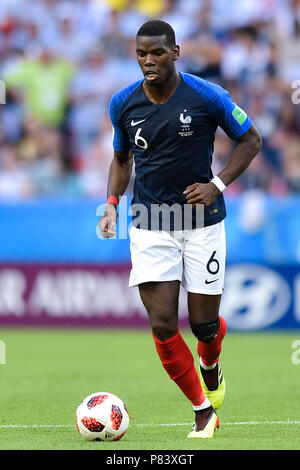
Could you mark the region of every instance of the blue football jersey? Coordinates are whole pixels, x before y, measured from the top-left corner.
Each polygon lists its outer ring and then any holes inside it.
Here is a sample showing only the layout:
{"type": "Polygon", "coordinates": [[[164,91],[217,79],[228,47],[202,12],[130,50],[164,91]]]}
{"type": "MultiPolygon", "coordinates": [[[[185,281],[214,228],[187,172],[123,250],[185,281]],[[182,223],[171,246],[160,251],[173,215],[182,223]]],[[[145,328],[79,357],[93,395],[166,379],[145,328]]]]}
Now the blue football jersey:
{"type": "MultiPolygon", "coordinates": [[[[183,207],[187,202],[183,192],[187,186],[196,183],[208,183],[213,177],[211,168],[215,135],[218,125],[231,139],[237,139],[250,129],[251,121],[245,112],[234,103],[229,93],[218,85],[190,74],[180,73],[181,79],[179,86],[169,100],[163,104],[154,104],[147,97],[142,87],[143,79],[136,82],[115,93],[111,99],[109,107],[110,116],[114,130],[113,145],[115,151],[122,152],[133,151],[136,173],[132,206],[139,204],[146,206],[150,213],[151,205],[169,205],[178,204],[183,207]]],[[[226,217],[226,212],[223,194],[220,194],[210,206],[204,209],[204,226],[216,224],[226,217]]],[[[149,230],[151,227],[151,222],[149,217],[149,230]]],[[[192,227],[196,227],[195,219],[192,227]]]]}

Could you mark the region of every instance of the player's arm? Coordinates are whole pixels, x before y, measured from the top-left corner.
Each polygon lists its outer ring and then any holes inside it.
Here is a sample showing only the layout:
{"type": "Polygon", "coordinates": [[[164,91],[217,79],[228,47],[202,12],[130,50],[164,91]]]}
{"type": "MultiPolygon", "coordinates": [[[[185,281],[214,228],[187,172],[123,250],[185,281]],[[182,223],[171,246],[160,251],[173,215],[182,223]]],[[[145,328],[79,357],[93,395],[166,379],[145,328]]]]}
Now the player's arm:
{"type": "Polygon", "coordinates": [[[105,212],[98,224],[103,237],[108,238],[113,237],[116,233],[115,228],[117,221],[117,204],[120,198],[125,192],[130,180],[132,172],[132,166],[133,160],[131,151],[121,152],[114,151],[114,156],[109,170],[107,190],[107,203],[105,208],[105,212]]]}
{"type": "MultiPolygon", "coordinates": [[[[241,175],[247,168],[253,159],[258,153],[261,147],[262,143],[261,137],[256,127],[252,124],[250,128],[247,132],[237,139],[239,143],[236,147],[228,163],[222,171],[218,175],[219,178],[224,185],[226,187],[241,175]]],[[[206,184],[202,184],[196,183],[187,187],[184,193],[186,195],[187,203],[192,204],[201,203],[206,207],[212,204],[221,191],[214,183],[211,182],[206,184]]]]}
{"type": "Polygon", "coordinates": [[[217,85],[209,83],[206,88],[202,98],[206,103],[208,111],[217,125],[221,127],[230,138],[238,142],[238,144],[225,168],[211,182],[204,184],[194,184],[186,188],[184,192],[187,198],[187,202],[193,204],[200,203],[205,205],[205,207],[211,205],[218,195],[248,167],[252,160],[257,154],[261,147],[261,138],[259,133],[246,112],[235,103],[233,101],[228,91],[217,85]]]}
{"type": "Polygon", "coordinates": [[[228,163],[222,171],[218,175],[218,176],[226,187],[227,186],[240,176],[247,168],[250,164],[253,159],[258,153],[261,148],[262,144],[262,140],[260,135],[253,123],[250,129],[243,135],[238,139],[239,143],[235,149],[228,163]]]}
{"type": "Polygon", "coordinates": [[[123,195],[126,190],[130,180],[132,172],[132,168],[133,160],[131,151],[125,152],[120,152],[114,151],[114,157],[111,163],[109,171],[107,191],[107,196],[113,196],[119,199],[123,195]]]}
{"type": "Polygon", "coordinates": [[[123,92],[121,91],[114,94],[109,105],[109,113],[113,128],[113,142],[114,156],[110,166],[108,178],[107,193],[107,202],[104,215],[100,220],[98,224],[104,238],[112,238],[116,233],[115,228],[117,221],[117,207],[120,198],[124,193],[129,183],[132,171],[133,156],[132,154],[129,137],[122,123],[122,108],[124,101],[123,92]]]}

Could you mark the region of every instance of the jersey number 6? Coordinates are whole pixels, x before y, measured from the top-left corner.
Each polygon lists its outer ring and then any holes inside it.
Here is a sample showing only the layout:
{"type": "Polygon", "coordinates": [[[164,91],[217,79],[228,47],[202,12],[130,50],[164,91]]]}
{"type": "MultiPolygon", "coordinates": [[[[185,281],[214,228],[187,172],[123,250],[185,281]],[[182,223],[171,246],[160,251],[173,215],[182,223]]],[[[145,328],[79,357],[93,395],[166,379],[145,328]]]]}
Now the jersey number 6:
{"type": "Polygon", "coordinates": [[[149,148],[148,147],[148,144],[146,140],[140,135],[140,133],[142,130],[142,128],[138,128],[136,133],[135,136],[135,144],[139,147],[145,149],[149,148]]]}

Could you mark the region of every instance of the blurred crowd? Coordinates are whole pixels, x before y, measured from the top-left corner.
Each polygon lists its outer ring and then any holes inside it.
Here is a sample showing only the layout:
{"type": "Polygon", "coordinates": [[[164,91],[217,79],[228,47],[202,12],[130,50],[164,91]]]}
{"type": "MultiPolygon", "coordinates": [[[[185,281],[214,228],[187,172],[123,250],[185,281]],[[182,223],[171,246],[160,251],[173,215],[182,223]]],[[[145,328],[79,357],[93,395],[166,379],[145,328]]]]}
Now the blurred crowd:
{"type": "MultiPolygon", "coordinates": [[[[263,146],[259,155],[244,174],[228,188],[227,193],[234,195],[254,189],[280,196],[300,192],[300,0],[0,0],[0,78],[6,86],[6,102],[0,105],[0,199],[62,196],[97,197],[105,196],[108,170],[112,157],[112,132],[108,112],[108,104],[111,96],[116,90],[142,77],[135,58],[135,36],[138,29],[147,19],[158,18],[169,22],[175,30],[177,42],[181,47],[181,56],[177,68],[215,82],[228,89],[236,102],[247,111],[263,137],[263,146]]],[[[219,129],[216,138],[213,168],[215,173],[221,170],[231,154],[235,144],[219,129]]]]}

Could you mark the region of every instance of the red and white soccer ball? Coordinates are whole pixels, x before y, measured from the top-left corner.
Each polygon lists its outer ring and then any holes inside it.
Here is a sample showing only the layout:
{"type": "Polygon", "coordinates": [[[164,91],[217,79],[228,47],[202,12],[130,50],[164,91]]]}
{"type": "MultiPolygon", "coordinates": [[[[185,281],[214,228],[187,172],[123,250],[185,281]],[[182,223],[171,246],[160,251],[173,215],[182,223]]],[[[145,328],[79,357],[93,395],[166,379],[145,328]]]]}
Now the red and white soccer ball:
{"type": "Polygon", "coordinates": [[[78,407],[76,411],[76,424],[79,432],[88,441],[98,440],[103,441],[115,441],[121,439],[126,432],[129,424],[129,415],[126,407],[123,401],[113,394],[106,392],[97,392],[86,397],[78,407]]]}

